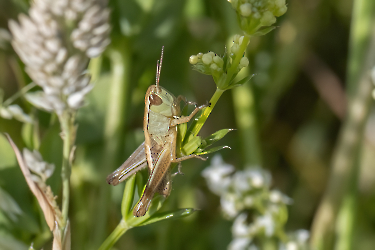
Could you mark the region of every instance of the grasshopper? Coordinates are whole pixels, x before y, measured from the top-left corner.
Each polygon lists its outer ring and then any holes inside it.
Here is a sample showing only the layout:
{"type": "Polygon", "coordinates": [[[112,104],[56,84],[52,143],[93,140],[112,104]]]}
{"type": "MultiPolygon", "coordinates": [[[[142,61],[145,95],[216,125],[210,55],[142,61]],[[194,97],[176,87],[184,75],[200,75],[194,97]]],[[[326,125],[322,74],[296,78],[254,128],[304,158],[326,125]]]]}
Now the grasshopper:
{"type": "MultiPolygon", "coordinates": [[[[133,215],[138,217],[143,216],[147,212],[153,197],[156,192],[166,197],[171,193],[171,180],[170,167],[171,163],[180,163],[185,160],[192,158],[206,159],[195,154],[179,157],[179,159],[176,155],[177,124],[188,123],[199,110],[208,106],[204,105],[197,107],[196,103],[188,102],[185,97],[181,96],[176,97],[168,91],[159,85],[164,48],[162,48],[160,61],[157,61],[156,84],[149,87],[145,96],[145,106],[143,127],[145,140],[120,167],[107,177],[107,182],[114,186],[125,180],[140,170],[148,167],[149,173],[149,177],[140,199],[134,208],[133,215]],[[181,100],[188,104],[194,104],[196,109],[188,116],[181,116],[180,105],[181,100]]],[[[179,164],[179,173],[181,166],[179,164]]]]}

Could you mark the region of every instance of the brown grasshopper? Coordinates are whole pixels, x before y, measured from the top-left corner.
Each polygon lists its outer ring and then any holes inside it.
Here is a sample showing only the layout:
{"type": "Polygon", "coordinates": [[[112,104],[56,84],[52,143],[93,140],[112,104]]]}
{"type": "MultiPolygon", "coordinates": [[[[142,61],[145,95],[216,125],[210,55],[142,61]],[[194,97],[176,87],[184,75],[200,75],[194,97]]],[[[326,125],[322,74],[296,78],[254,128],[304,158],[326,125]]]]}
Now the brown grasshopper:
{"type": "Polygon", "coordinates": [[[143,216],[148,210],[151,200],[156,192],[166,197],[171,193],[171,180],[170,167],[171,163],[177,163],[192,158],[197,158],[205,160],[205,158],[192,154],[178,158],[176,154],[177,124],[188,123],[200,109],[207,107],[208,105],[196,106],[193,112],[188,116],[181,116],[180,107],[180,102],[183,101],[188,104],[194,104],[196,103],[187,102],[185,97],[181,96],[176,97],[165,89],[159,86],[160,72],[162,64],[163,52],[162,47],[161,59],[157,62],[156,85],[151,85],[146,92],[145,101],[144,121],[143,126],[145,140],[120,167],[107,177],[107,182],[114,186],[125,180],[140,170],[148,166],[149,172],[149,177],[145,188],[141,197],[133,211],[133,215],[138,217],[143,216]]]}

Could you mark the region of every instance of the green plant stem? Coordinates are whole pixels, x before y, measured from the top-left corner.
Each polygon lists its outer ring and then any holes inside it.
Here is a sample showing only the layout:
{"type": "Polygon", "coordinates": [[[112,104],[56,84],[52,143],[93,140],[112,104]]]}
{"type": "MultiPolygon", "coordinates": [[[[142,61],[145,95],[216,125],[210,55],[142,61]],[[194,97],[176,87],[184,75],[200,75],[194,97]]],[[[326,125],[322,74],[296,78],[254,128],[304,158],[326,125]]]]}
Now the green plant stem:
{"type": "Polygon", "coordinates": [[[126,233],[126,232],[129,228],[126,222],[122,219],[118,225],[114,230],[103,243],[100,247],[99,250],[107,250],[111,249],[113,245],[117,242],[122,235],[126,233]]]}
{"type": "MultiPolygon", "coordinates": [[[[131,52],[127,43],[122,38],[118,44],[114,44],[108,49],[108,53],[111,63],[111,71],[112,79],[109,94],[109,100],[104,131],[104,145],[101,168],[101,176],[106,176],[112,171],[118,167],[118,154],[120,151],[124,135],[127,106],[129,96],[131,59],[131,52]]],[[[106,183],[103,184],[100,188],[98,200],[99,204],[95,212],[96,219],[94,233],[94,239],[93,244],[98,245],[105,236],[106,222],[110,193],[110,186],[106,183]]]]}
{"type": "Polygon", "coordinates": [[[262,165],[260,145],[259,144],[257,124],[257,118],[255,109],[254,105],[255,105],[253,90],[251,86],[244,86],[240,88],[236,88],[232,90],[234,109],[238,131],[242,142],[242,155],[244,155],[245,165],[254,166],[258,167],[262,165]]]}
{"type": "Polygon", "coordinates": [[[5,102],[1,105],[5,107],[9,105],[13,102],[18,98],[23,95],[36,86],[36,84],[35,83],[31,83],[29,84],[24,87],[19,91],[5,101],[5,102]]]}
{"type": "Polygon", "coordinates": [[[216,104],[221,96],[224,92],[226,90],[222,90],[218,88],[217,88],[213,96],[211,97],[210,102],[210,106],[204,109],[200,117],[192,124],[192,128],[191,133],[195,136],[197,135],[206,121],[216,104]]]}
{"type": "Polygon", "coordinates": [[[61,126],[63,142],[63,158],[61,175],[62,179],[62,221],[60,225],[60,230],[63,232],[67,222],[68,218],[69,205],[70,193],[70,184],[71,164],[70,160],[75,139],[74,116],[71,112],[65,111],[59,118],[61,126]]]}
{"type": "Polygon", "coordinates": [[[372,24],[374,19],[372,14],[375,9],[375,5],[374,1],[368,0],[357,0],[355,4],[353,12],[352,28],[351,33],[350,56],[348,82],[350,86],[348,90],[349,100],[347,117],[344,122],[333,157],[332,166],[332,171],[326,192],[324,195],[313,222],[311,243],[313,248],[321,250],[330,249],[335,245],[336,249],[352,249],[353,237],[353,231],[355,224],[356,199],[358,182],[358,175],[361,157],[361,147],[363,142],[364,130],[371,104],[372,99],[371,94],[373,87],[370,76],[370,70],[375,64],[375,30],[372,24]],[[365,48],[356,48],[359,47],[365,46],[365,48]]]}

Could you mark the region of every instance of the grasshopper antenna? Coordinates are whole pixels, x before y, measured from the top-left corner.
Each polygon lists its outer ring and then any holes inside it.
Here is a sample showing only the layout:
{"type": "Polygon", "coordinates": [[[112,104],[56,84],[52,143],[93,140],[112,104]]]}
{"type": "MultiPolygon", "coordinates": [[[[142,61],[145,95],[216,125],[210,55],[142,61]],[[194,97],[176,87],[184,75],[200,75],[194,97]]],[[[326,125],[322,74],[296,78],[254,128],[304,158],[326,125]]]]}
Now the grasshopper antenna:
{"type": "Polygon", "coordinates": [[[156,85],[158,88],[159,89],[160,74],[162,65],[163,55],[164,50],[164,46],[162,46],[161,55],[160,61],[159,59],[157,62],[157,66],[156,81],[156,85]]]}

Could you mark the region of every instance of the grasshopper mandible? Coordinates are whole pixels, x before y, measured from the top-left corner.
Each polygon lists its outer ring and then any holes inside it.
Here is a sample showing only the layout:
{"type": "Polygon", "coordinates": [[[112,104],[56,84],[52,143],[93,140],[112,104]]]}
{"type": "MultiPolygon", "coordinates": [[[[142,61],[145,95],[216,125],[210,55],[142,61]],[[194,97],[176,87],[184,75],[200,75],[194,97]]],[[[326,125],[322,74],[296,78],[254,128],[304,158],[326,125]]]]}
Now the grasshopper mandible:
{"type": "Polygon", "coordinates": [[[151,201],[156,192],[166,197],[171,193],[171,180],[170,167],[171,163],[177,163],[192,158],[197,158],[205,160],[205,158],[192,154],[178,158],[176,154],[177,125],[190,121],[198,111],[208,106],[206,105],[196,106],[193,112],[188,116],[181,116],[180,107],[180,102],[183,101],[188,104],[194,104],[186,101],[186,98],[180,95],[176,98],[175,96],[159,85],[161,67],[162,63],[164,46],[163,46],[160,60],[157,64],[156,85],[151,85],[146,92],[145,101],[144,121],[143,126],[145,140],[120,167],[107,177],[107,183],[115,186],[140,170],[148,166],[149,176],[146,186],[140,199],[134,208],[133,215],[138,217],[144,216],[148,209],[151,201]]]}

